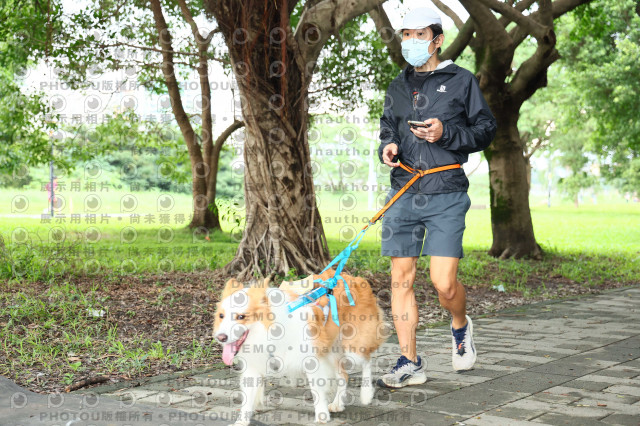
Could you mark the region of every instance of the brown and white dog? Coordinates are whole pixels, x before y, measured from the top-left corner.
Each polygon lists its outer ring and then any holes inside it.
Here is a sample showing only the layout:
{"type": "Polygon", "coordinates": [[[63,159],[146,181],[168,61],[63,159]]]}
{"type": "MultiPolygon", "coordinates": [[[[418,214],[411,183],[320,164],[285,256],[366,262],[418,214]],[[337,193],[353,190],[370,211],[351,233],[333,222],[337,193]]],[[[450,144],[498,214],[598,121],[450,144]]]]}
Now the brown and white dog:
{"type": "MultiPolygon", "coordinates": [[[[340,327],[333,322],[328,307],[328,296],[323,296],[314,304],[308,304],[289,313],[286,305],[302,293],[285,280],[279,288],[268,287],[268,280],[249,286],[232,279],[226,283],[215,313],[214,338],[223,345],[223,361],[229,366],[235,360],[243,374],[240,381],[243,398],[240,413],[235,425],[248,425],[255,410],[264,407],[264,391],[265,377],[305,377],[313,395],[316,422],[324,423],[330,420],[330,412],[339,412],[345,409],[343,398],[347,390],[348,372],[354,367],[362,367],[361,403],[366,405],[371,402],[374,394],[371,369],[371,355],[385,340],[388,334],[388,327],[383,321],[383,312],[379,306],[368,282],[364,279],[342,274],[348,285],[356,306],[350,306],[341,280],[334,289],[338,310],[340,327]],[[329,404],[329,394],[334,384],[337,389],[333,401],[329,404]]],[[[321,278],[325,280],[333,276],[334,270],[329,270],[320,275],[313,275],[310,279],[321,278]]],[[[308,284],[318,287],[309,280],[308,284]]]]}

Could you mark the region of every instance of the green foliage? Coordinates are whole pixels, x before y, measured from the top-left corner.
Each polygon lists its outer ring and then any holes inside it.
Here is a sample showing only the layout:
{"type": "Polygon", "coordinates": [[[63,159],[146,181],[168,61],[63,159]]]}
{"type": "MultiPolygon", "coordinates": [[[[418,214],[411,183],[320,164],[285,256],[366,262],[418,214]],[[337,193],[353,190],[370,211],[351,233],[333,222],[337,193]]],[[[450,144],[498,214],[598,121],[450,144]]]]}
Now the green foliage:
{"type": "Polygon", "coordinates": [[[346,111],[352,111],[361,106],[366,105],[371,119],[377,121],[382,114],[382,110],[384,93],[389,84],[400,72],[400,68],[391,61],[387,48],[374,26],[370,25],[368,13],[357,17],[347,23],[339,32],[339,36],[331,36],[322,50],[310,92],[310,104],[319,103],[320,98],[329,102],[328,112],[332,112],[342,114],[346,111]],[[368,32],[362,29],[369,27],[368,32]],[[368,93],[374,93],[373,97],[368,93]]]}
{"type": "Polygon", "coordinates": [[[13,177],[12,179],[2,178],[0,180],[7,183],[12,180],[21,180],[25,166],[41,164],[51,159],[48,133],[55,127],[46,121],[44,117],[50,114],[50,108],[45,104],[42,93],[28,93],[23,91],[21,79],[35,59],[41,56],[43,52],[49,49],[50,34],[59,29],[58,19],[61,13],[61,4],[54,0],[48,4],[22,0],[7,0],[0,3],[0,81],[0,155],[0,171],[13,177]]]}
{"type": "Polygon", "coordinates": [[[559,47],[564,58],[562,64],[567,70],[566,84],[572,88],[564,99],[563,108],[573,128],[584,128],[587,122],[593,125],[593,132],[589,135],[590,151],[599,157],[601,163],[600,168],[602,176],[624,191],[636,191],[640,186],[640,174],[635,173],[640,155],[640,122],[637,118],[637,95],[640,91],[640,18],[635,12],[635,0],[611,1],[598,0],[580,8],[572,15],[565,16],[558,25],[559,47]]]}

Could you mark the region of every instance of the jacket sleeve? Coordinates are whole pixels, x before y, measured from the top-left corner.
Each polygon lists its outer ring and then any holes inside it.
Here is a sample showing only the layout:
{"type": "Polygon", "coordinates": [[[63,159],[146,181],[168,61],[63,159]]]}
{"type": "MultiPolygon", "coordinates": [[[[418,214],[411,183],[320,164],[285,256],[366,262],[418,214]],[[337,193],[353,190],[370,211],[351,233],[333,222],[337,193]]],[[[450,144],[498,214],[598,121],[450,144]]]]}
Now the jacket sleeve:
{"type": "Polygon", "coordinates": [[[393,117],[391,105],[392,105],[391,99],[387,93],[383,110],[383,115],[380,119],[380,135],[379,133],[380,144],[378,148],[378,155],[381,163],[383,163],[382,154],[384,147],[391,143],[395,143],[398,147],[398,157],[400,154],[400,139],[396,123],[393,117]]]}
{"type": "Polygon", "coordinates": [[[468,87],[465,105],[465,109],[467,117],[467,125],[462,125],[443,123],[443,135],[436,143],[444,149],[466,153],[471,153],[481,151],[487,148],[495,136],[497,128],[496,120],[491,111],[480,89],[476,78],[472,74],[468,87]]]}

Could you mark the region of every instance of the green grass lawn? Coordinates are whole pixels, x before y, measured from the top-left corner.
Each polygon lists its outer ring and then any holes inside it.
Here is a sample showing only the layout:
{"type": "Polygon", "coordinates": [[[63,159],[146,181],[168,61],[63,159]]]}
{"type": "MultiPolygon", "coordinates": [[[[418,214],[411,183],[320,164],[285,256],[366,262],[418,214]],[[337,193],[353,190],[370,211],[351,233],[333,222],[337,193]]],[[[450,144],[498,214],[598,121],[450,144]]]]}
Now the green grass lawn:
{"type": "MultiPolygon", "coordinates": [[[[67,204],[64,210],[66,217],[47,221],[40,218],[41,209],[46,208],[46,193],[32,190],[19,193],[29,198],[29,209],[21,214],[33,214],[37,217],[0,217],[0,233],[6,246],[0,269],[0,278],[45,279],[61,274],[154,273],[216,269],[224,265],[233,257],[241,234],[234,221],[223,220],[223,232],[212,233],[208,238],[188,229],[191,201],[185,194],[172,194],[171,208],[163,209],[158,202],[167,194],[155,193],[135,193],[137,221],[122,215],[120,209],[122,199],[130,193],[113,191],[99,194],[101,207],[96,212],[84,211],[84,200],[92,195],[86,192],[62,193],[66,200],[77,199],[72,212],[67,204]]],[[[549,257],[566,259],[556,272],[575,280],[632,279],[639,266],[640,248],[640,205],[604,200],[599,205],[586,204],[577,208],[566,203],[549,208],[532,198],[532,216],[536,238],[549,257]],[[578,259],[594,259],[587,263],[578,259]]],[[[324,230],[332,255],[337,254],[356,234],[373,215],[384,200],[384,193],[377,193],[370,208],[366,193],[352,192],[344,195],[320,191],[320,207],[324,230]]],[[[486,209],[472,209],[468,211],[464,242],[465,257],[460,264],[461,279],[482,279],[476,271],[469,277],[464,276],[495,260],[484,254],[492,244],[490,211],[486,209]]],[[[366,233],[351,265],[356,271],[364,269],[374,272],[388,270],[390,259],[380,257],[380,221],[366,233]]],[[[514,268],[536,268],[537,262],[509,260],[496,263],[514,268]]],[[[18,192],[4,189],[0,194],[0,205],[9,206],[18,192]]],[[[472,204],[482,204],[485,199],[482,193],[471,192],[472,204]]]]}

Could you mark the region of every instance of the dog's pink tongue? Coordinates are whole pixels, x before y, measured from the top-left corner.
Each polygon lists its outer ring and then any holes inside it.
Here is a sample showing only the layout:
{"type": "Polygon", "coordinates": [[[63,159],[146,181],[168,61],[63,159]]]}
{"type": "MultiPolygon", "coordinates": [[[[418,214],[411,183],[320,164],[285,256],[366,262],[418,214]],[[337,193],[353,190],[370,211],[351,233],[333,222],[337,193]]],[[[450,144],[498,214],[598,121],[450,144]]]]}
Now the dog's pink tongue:
{"type": "Polygon", "coordinates": [[[224,344],[223,347],[222,359],[225,364],[227,365],[231,365],[235,354],[234,348],[234,344],[224,344]]]}

